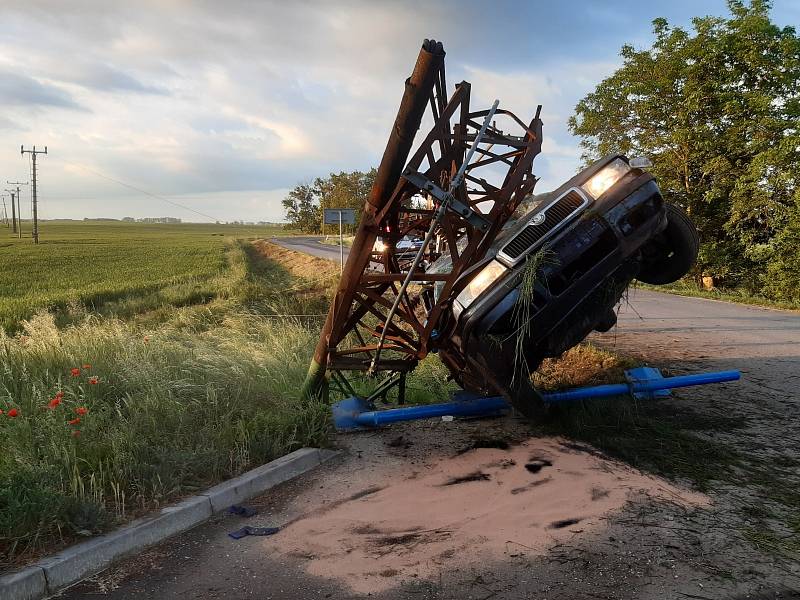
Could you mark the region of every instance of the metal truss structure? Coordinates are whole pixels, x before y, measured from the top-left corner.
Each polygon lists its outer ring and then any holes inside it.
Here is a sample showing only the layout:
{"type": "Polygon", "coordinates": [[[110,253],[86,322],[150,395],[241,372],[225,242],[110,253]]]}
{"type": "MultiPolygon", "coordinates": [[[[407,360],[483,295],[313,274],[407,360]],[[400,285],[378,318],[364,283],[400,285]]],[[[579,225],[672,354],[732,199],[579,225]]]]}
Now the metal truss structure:
{"type": "Polygon", "coordinates": [[[386,371],[389,375],[371,396],[384,394],[394,384],[404,387],[406,374],[430,351],[447,343],[437,335],[441,318],[446,318],[452,301],[466,284],[460,277],[485,254],[521,201],[532,192],[536,181],[532,171],[533,159],[541,151],[542,131],[539,106],[534,117],[527,123],[503,108],[473,109],[470,104],[471,84],[462,80],[448,99],[442,43],[426,40],[411,75],[372,190],[364,209],[350,254],[320,337],[304,389],[305,396],[327,396],[328,377],[346,392],[355,395],[343,371],[386,371]],[[412,261],[408,251],[395,248],[398,241],[405,238],[435,239],[412,261]],[[432,126],[409,159],[415,135],[427,113],[432,126]],[[450,270],[425,271],[442,253],[450,253],[450,270]],[[378,235],[387,246],[384,252],[373,251],[378,235]],[[502,131],[497,121],[513,132],[502,131]]]}

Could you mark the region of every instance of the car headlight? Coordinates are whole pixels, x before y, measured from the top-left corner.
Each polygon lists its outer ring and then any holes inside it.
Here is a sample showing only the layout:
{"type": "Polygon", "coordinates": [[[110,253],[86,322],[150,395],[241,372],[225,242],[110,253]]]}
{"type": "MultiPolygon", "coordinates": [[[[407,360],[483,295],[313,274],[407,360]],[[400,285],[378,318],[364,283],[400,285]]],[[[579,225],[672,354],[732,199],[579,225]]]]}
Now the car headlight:
{"type": "Polygon", "coordinates": [[[487,289],[508,270],[506,266],[495,260],[492,260],[479,272],[475,275],[467,286],[461,292],[456,299],[462,310],[465,309],[471,305],[475,299],[487,289]]]}
{"type": "Polygon", "coordinates": [[[385,252],[386,248],[386,244],[382,241],[381,240],[377,240],[373,246],[373,250],[376,252],[381,253],[385,252]]]}
{"type": "Polygon", "coordinates": [[[598,198],[624,176],[631,168],[624,160],[617,158],[612,161],[600,170],[585,183],[581,187],[595,198],[598,198]]]}

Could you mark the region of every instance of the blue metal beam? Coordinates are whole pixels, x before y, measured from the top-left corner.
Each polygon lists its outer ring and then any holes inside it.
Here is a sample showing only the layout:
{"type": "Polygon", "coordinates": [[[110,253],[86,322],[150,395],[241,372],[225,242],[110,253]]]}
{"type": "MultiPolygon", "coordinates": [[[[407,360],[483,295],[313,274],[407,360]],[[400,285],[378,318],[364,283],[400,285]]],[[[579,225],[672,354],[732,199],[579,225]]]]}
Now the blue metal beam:
{"type": "MultiPolygon", "coordinates": [[[[424,419],[449,415],[463,417],[496,415],[510,408],[503,397],[477,397],[464,391],[455,395],[456,400],[451,402],[384,410],[376,410],[363,399],[352,397],[335,404],[333,408],[334,421],[337,428],[343,430],[373,427],[401,421],[424,419]]],[[[738,380],[740,376],[740,371],[723,371],[663,378],[657,370],[644,369],[640,370],[635,369],[625,373],[629,383],[594,386],[559,392],[543,394],[544,401],[549,404],[558,404],[593,398],[628,395],[639,398],[654,398],[653,393],[661,390],[738,380]]]]}
{"type": "Polygon", "coordinates": [[[666,378],[660,377],[647,380],[632,381],[624,384],[612,384],[580,388],[563,392],[548,393],[543,395],[546,402],[551,404],[568,402],[591,398],[628,395],[638,393],[709,384],[736,380],[740,379],[740,371],[723,371],[671,377],[666,378]]]}

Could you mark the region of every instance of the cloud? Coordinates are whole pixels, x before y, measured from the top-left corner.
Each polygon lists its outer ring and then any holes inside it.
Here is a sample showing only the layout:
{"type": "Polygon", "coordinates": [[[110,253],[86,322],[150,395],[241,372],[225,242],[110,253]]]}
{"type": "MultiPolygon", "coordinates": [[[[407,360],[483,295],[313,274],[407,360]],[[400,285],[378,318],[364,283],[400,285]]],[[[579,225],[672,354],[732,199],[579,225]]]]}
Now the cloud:
{"type": "Polygon", "coordinates": [[[12,120],[2,116],[0,116],[0,131],[10,132],[21,131],[25,131],[28,129],[16,122],[12,120]]]}
{"type": "Polygon", "coordinates": [[[121,92],[129,92],[143,94],[170,95],[167,90],[158,86],[145,84],[126,72],[108,65],[100,63],[90,64],[79,69],[72,77],[72,81],[85,87],[100,91],[121,92]]]}
{"type": "Polygon", "coordinates": [[[44,83],[27,76],[6,70],[0,72],[0,104],[11,106],[17,105],[26,106],[54,107],[75,110],[87,110],[74,100],[70,94],[55,85],[44,83]]]}
{"type": "MultiPolygon", "coordinates": [[[[565,124],[579,99],[619,65],[618,51],[623,42],[649,43],[652,17],[663,15],[684,25],[693,14],[725,14],[725,0],[675,0],[668,5],[620,0],[612,8],[575,0],[553,3],[408,0],[403,6],[372,0],[339,0],[335,3],[232,0],[225,2],[194,0],[111,3],[98,0],[29,0],[24,3],[5,3],[0,28],[0,128],[7,132],[0,159],[12,179],[29,168],[14,150],[20,143],[46,145],[52,150],[40,168],[42,208],[52,216],[72,216],[79,207],[88,216],[123,216],[130,212],[132,191],[76,166],[82,165],[157,194],[184,194],[186,203],[201,202],[208,214],[247,221],[255,210],[264,221],[280,219],[279,191],[334,171],[370,168],[378,163],[421,42],[426,35],[445,41],[449,92],[462,78],[472,82],[473,108],[488,107],[494,98],[526,120],[541,102],[545,127],[544,149],[534,166],[543,190],[557,186],[580,165],[580,150],[565,124]],[[54,201],[57,195],[84,200],[73,205],[54,201]],[[272,200],[260,204],[259,190],[272,200]]],[[[175,206],[156,211],[159,200],[141,198],[140,210],[179,215],[175,206]]]]}

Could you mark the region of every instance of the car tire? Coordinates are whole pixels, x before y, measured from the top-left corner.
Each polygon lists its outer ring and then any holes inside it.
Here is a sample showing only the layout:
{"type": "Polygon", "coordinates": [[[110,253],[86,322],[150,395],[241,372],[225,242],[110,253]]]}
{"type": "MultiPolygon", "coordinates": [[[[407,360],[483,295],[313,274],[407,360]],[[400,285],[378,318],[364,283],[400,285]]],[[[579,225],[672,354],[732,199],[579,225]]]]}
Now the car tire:
{"type": "Polygon", "coordinates": [[[666,203],[667,225],[665,231],[643,249],[643,261],[637,279],[647,284],[661,285],[674,282],[686,275],[695,264],[699,250],[699,238],[697,230],[694,224],[682,209],[674,205],[666,203]]]}

